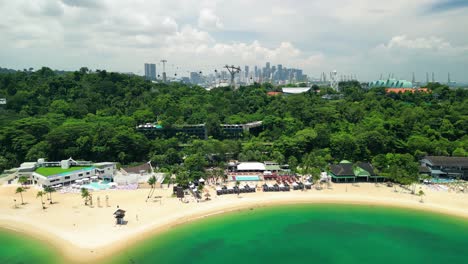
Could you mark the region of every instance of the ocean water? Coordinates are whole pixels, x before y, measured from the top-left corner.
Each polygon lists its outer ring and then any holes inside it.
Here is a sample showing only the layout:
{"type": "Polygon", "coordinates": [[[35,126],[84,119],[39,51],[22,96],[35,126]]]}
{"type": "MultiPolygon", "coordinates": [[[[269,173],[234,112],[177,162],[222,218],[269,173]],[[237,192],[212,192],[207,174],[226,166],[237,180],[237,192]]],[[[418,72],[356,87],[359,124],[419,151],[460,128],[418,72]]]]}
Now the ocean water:
{"type": "MultiPolygon", "coordinates": [[[[158,263],[183,264],[192,263],[221,264],[258,263],[272,264],[281,263],[377,263],[381,264],[414,263],[468,263],[468,220],[442,215],[405,209],[381,207],[377,206],[333,205],[296,205],[254,208],[211,217],[182,225],[134,244],[110,258],[104,263],[109,264],[137,263],[141,264],[158,263]]],[[[0,230],[0,263],[71,263],[60,258],[58,252],[42,241],[24,237],[24,235],[0,230]]]]}
{"type": "Polygon", "coordinates": [[[209,218],[183,225],[143,241],[123,251],[108,262],[113,264],[134,263],[169,263],[173,264],[186,263],[224,264],[255,263],[273,264],[278,263],[392,263],[468,263],[468,220],[424,212],[402,209],[371,206],[341,205],[298,205],[276,207],[254,208],[209,218]]]}
{"type": "Polygon", "coordinates": [[[29,263],[40,264],[46,264],[65,263],[67,262],[60,258],[56,250],[52,248],[49,244],[43,241],[26,236],[24,234],[10,231],[4,229],[0,229],[0,264],[25,264],[29,263]]]}

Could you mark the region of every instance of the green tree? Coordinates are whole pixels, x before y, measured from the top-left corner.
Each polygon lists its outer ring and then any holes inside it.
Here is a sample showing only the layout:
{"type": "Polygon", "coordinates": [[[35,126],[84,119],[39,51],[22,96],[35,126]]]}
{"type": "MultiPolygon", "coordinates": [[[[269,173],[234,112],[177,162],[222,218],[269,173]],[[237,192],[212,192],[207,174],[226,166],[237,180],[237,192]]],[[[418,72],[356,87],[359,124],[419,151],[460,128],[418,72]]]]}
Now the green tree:
{"type": "Polygon", "coordinates": [[[45,188],[44,186],[44,190],[49,196],[49,198],[48,198],[50,202],[50,204],[53,204],[52,195],[52,193],[56,191],[55,188],[49,187],[51,186],[46,186],[45,188]]]}
{"type": "Polygon", "coordinates": [[[420,189],[418,193],[418,196],[420,196],[420,202],[423,203],[423,198],[422,198],[425,194],[423,190],[420,189]]]}
{"type": "Polygon", "coordinates": [[[44,211],[45,208],[43,200],[43,196],[47,194],[43,191],[38,191],[37,196],[36,194],[36,198],[39,197],[41,198],[41,206],[44,211]]]}
{"type": "Polygon", "coordinates": [[[456,148],[452,153],[452,156],[457,157],[466,157],[467,155],[467,153],[463,148],[459,147],[460,148],[456,148]]]}
{"type": "Polygon", "coordinates": [[[84,199],[85,205],[88,205],[88,200],[89,202],[90,195],[89,191],[85,188],[81,188],[81,197],[84,199]]]}
{"type": "Polygon", "coordinates": [[[21,197],[21,205],[24,205],[23,197],[22,193],[26,191],[27,190],[22,187],[17,187],[16,191],[14,192],[17,194],[19,193],[21,197]]]}
{"type": "Polygon", "coordinates": [[[150,186],[150,191],[147,197],[146,201],[152,196],[154,192],[154,188],[156,183],[156,178],[154,175],[152,176],[148,179],[148,183],[150,186]]]}
{"type": "Polygon", "coordinates": [[[20,176],[18,180],[19,183],[24,187],[25,187],[25,185],[29,180],[30,179],[26,176],[20,176]]]}

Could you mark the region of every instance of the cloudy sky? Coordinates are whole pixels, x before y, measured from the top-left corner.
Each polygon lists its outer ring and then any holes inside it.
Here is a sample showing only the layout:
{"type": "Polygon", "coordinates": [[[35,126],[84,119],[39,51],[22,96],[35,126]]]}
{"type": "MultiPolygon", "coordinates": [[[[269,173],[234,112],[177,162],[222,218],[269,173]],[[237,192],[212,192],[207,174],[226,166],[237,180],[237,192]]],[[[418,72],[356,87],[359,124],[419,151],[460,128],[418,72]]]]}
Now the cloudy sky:
{"type": "Polygon", "coordinates": [[[92,69],[102,69],[143,74],[143,62],[157,62],[163,59],[168,59],[168,72],[186,76],[187,71],[212,71],[227,63],[237,65],[263,65],[268,61],[275,65],[280,63],[287,67],[302,68],[309,76],[319,77],[322,72],[329,72],[336,69],[339,73],[355,74],[362,80],[370,80],[393,73],[397,77],[411,80],[411,72],[415,72],[418,80],[425,80],[425,72],[435,72],[436,79],[446,82],[449,71],[455,81],[468,81],[468,0],[249,0],[151,0],[0,0],[0,66],[18,69],[46,66],[56,69],[74,70],[84,65],[92,69]]]}

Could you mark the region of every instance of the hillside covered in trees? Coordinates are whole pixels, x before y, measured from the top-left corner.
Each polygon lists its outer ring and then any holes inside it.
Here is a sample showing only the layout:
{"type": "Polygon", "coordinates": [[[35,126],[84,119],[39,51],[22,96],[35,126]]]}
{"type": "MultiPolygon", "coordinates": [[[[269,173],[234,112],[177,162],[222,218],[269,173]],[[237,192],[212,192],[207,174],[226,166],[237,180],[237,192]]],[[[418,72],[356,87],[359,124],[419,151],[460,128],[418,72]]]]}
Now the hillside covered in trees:
{"type": "Polygon", "coordinates": [[[153,160],[161,169],[184,163],[187,169],[202,171],[204,165],[217,165],[229,159],[288,162],[293,169],[298,165],[308,164],[319,167],[345,159],[353,161],[372,161],[381,167],[387,166],[392,156],[401,154],[405,159],[415,161],[426,154],[466,156],[468,151],[468,90],[461,89],[453,90],[437,83],[429,85],[430,93],[385,94],[385,89],[362,90],[358,83],[344,83],[344,97],[339,100],[327,100],[320,98],[328,89],[316,93],[317,89],[311,89],[309,93],[285,96],[267,96],[267,92],[276,89],[270,85],[256,85],[244,87],[234,91],[229,88],[219,88],[209,91],[202,88],[178,83],[156,84],[147,81],[140,77],[98,70],[93,73],[84,68],[74,72],[58,74],[46,67],[36,71],[0,72],[0,98],[7,98],[7,105],[0,106],[0,170],[16,166],[25,161],[32,161],[44,157],[51,161],[69,158],[97,161],[117,161],[123,164],[153,160]],[[188,137],[149,139],[135,129],[138,124],[157,121],[166,127],[181,124],[206,123],[210,137],[207,141],[188,137]],[[223,140],[219,135],[219,123],[243,123],[263,120],[263,131],[258,136],[248,135],[238,140],[223,140]]]}

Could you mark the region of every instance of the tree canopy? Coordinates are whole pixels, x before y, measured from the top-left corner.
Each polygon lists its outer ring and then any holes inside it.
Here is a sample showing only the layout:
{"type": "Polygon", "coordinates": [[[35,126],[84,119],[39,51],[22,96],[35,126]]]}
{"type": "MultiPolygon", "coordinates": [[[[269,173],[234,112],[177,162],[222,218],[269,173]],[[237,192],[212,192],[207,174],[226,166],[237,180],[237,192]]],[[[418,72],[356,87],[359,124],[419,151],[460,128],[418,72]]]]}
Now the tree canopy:
{"type": "Polygon", "coordinates": [[[74,72],[57,73],[48,68],[42,68],[36,71],[0,72],[0,97],[7,98],[7,105],[0,107],[0,171],[39,158],[58,160],[70,157],[96,161],[117,161],[124,164],[154,160],[161,169],[182,166],[198,177],[205,166],[218,166],[230,159],[263,161],[270,160],[323,168],[326,163],[344,159],[356,161],[385,160],[389,164],[389,155],[401,154],[414,162],[425,154],[466,156],[468,152],[468,89],[450,89],[446,86],[435,83],[428,86],[430,93],[386,94],[382,88],[364,89],[356,82],[344,83],[343,99],[336,100],[325,100],[320,97],[330,89],[323,87],[319,93],[314,92],[284,96],[267,96],[267,92],[277,89],[269,84],[245,86],[235,90],[228,87],[218,88],[208,91],[200,87],[177,83],[153,83],[138,76],[83,68],[74,72]],[[148,138],[135,128],[138,124],[156,121],[164,127],[186,124],[206,124],[209,138],[205,141],[184,136],[148,138]],[[219,124],[246,123],[263,120],[263,131],[257,135],[246,133],[241,139],[225,139],[220,136],[219,124]]]}

